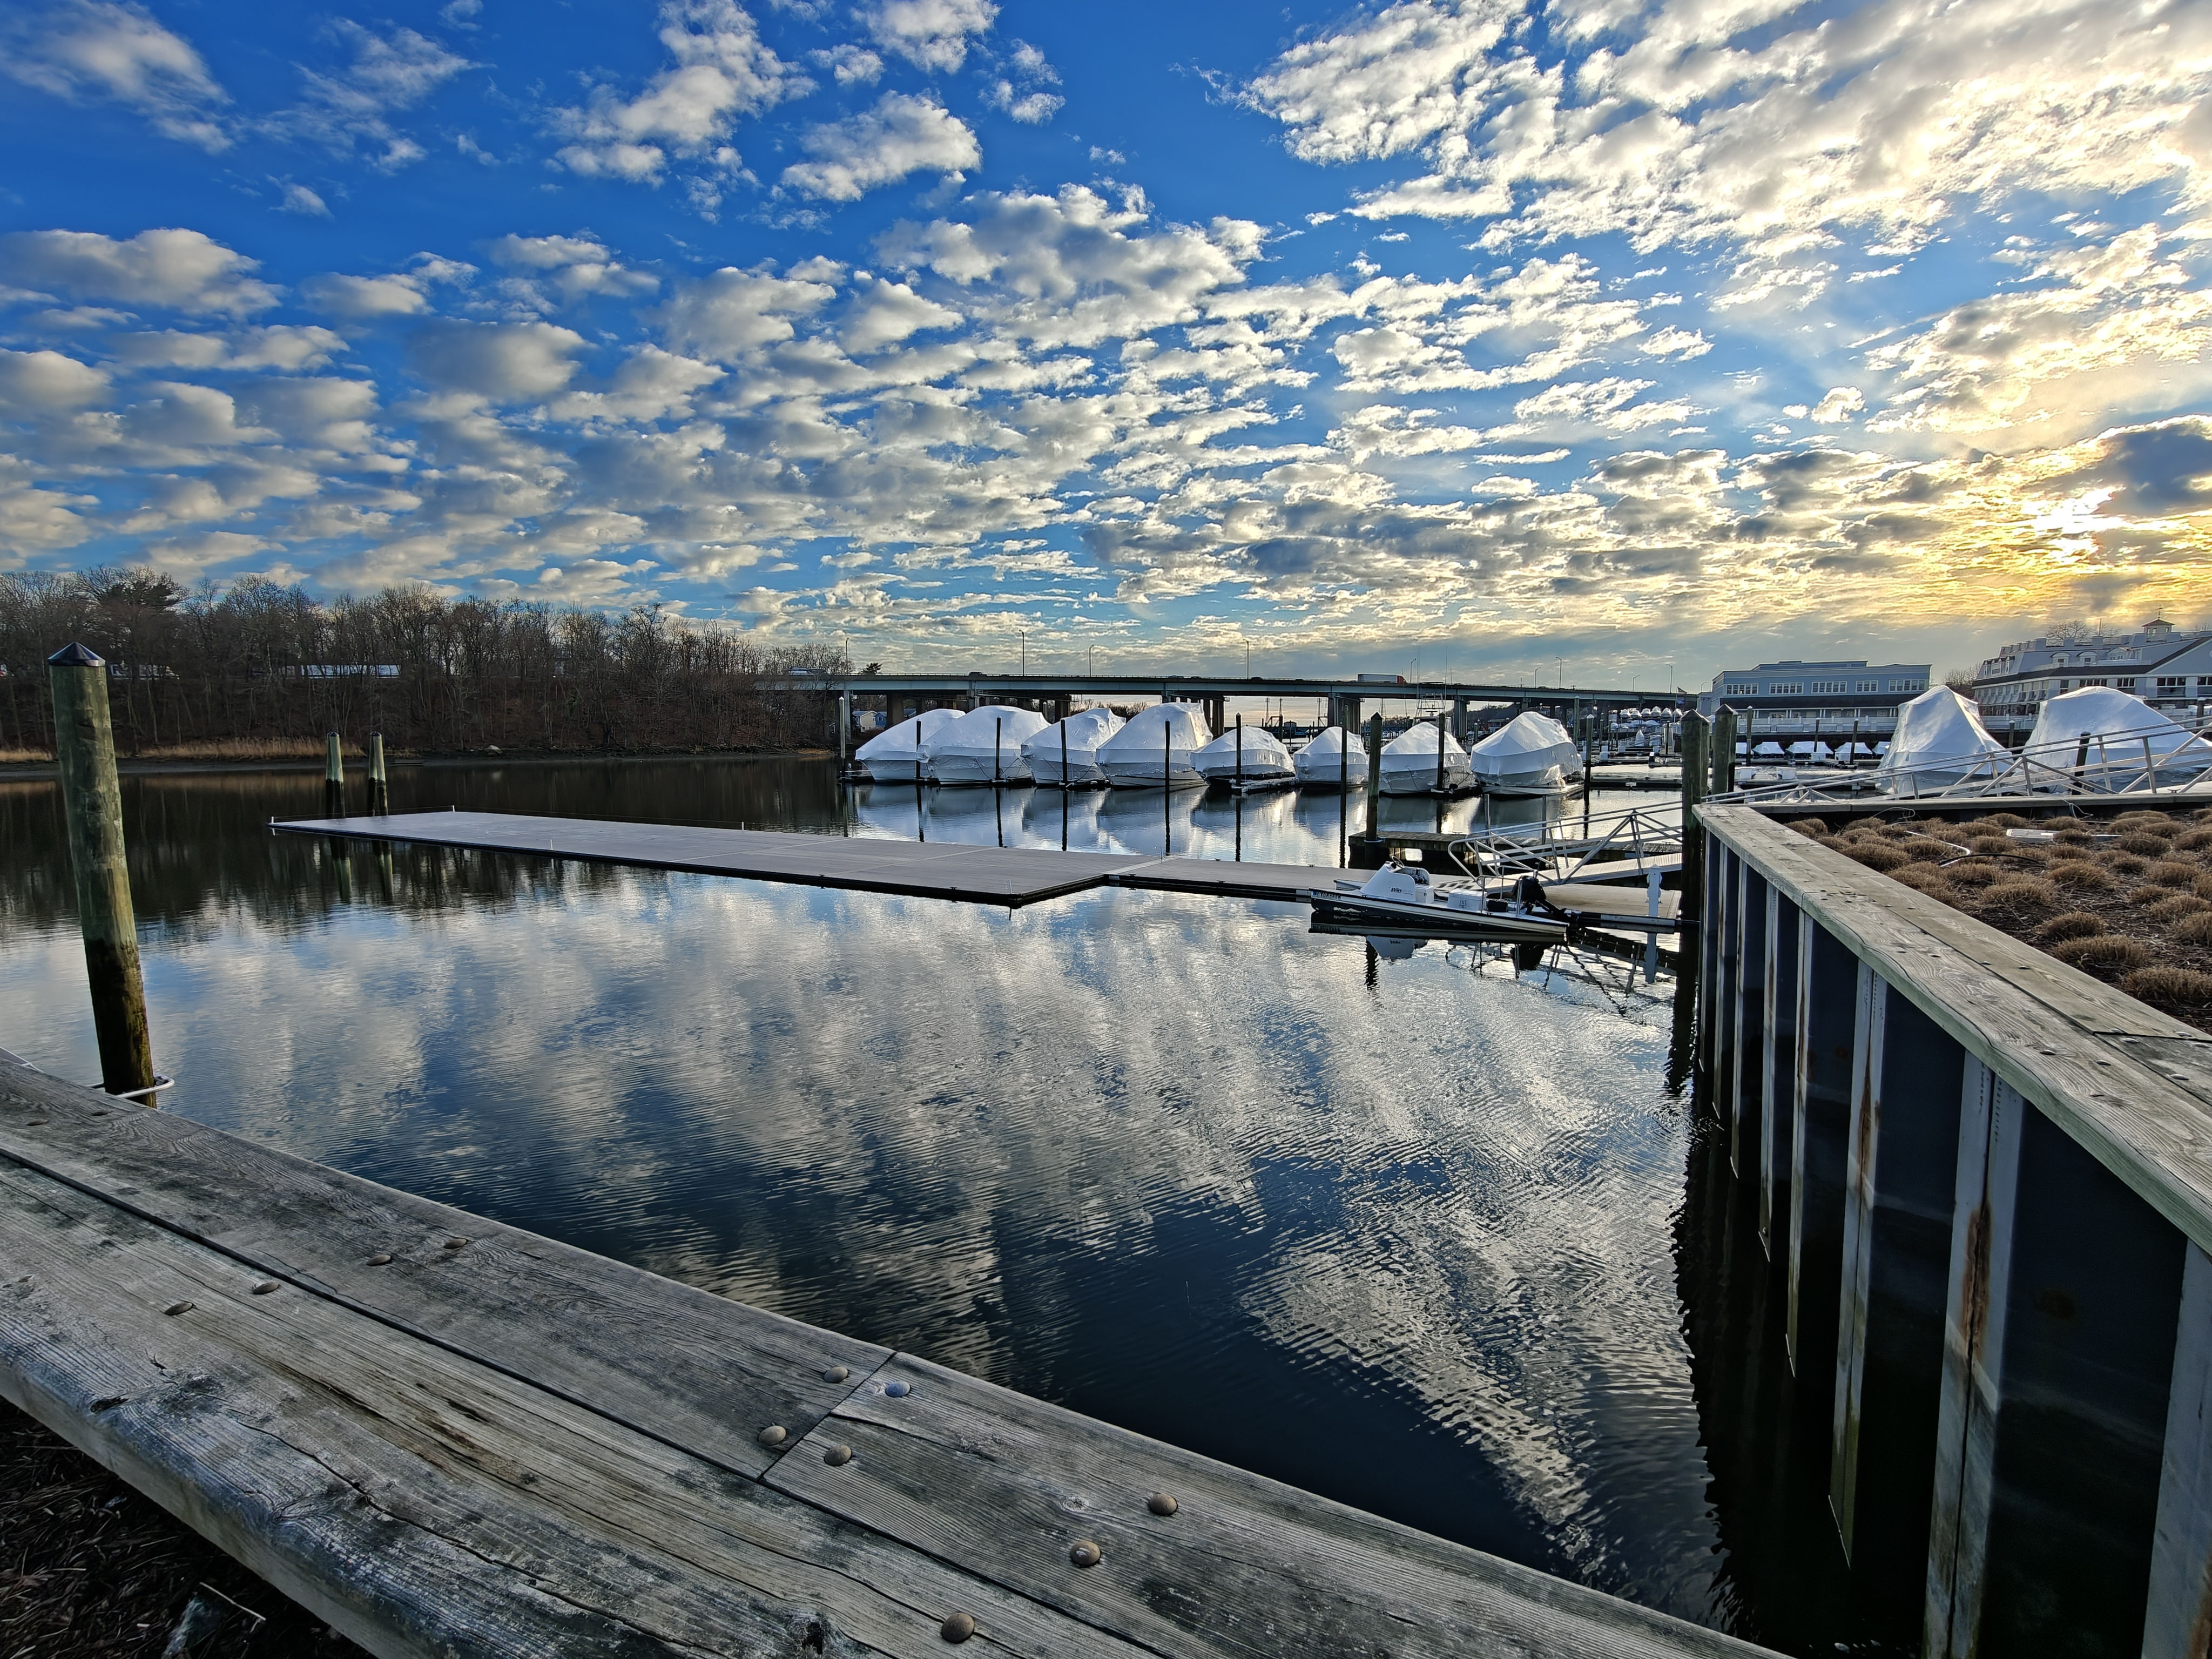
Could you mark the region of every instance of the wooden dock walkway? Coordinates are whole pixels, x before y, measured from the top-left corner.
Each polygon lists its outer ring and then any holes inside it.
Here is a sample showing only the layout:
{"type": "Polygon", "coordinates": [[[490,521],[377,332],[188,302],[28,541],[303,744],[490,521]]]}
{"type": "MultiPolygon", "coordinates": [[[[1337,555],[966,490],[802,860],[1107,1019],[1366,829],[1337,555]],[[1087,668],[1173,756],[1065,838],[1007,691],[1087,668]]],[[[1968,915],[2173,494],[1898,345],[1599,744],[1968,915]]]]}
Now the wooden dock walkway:
{"type": "Polygon", "coordinates": [[[378,1656],[924,1655],[973,1639],[979,1651],[1036,1656],[1522,1656],[1526,1659],[1751,1656],[1764,1650],[872,1345],[823,1331],[3,1061],[0,1069],[0,1391],[378,1656]]]}
{"type": "Polygon", "coordinates": [[[1016,907],[1105,885],[1261,898],[1294,899],[1304,888],[1327,887],[1346,872],[1324,867],[938,842],[625,822],[455,811],[271,822],[276,831],[464,848],[1016,907]]]}

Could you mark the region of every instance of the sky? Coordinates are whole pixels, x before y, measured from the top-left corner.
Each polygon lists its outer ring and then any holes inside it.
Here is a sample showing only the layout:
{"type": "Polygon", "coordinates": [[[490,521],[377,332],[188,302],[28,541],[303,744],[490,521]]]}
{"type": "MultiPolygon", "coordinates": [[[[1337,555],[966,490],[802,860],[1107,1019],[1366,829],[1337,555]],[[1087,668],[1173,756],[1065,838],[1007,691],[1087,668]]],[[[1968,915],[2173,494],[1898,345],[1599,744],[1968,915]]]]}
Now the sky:
{"type": "Polygon", "coordinates": [[[218,0],[14,0],[0,25],[0,569],[147,563],[197,583],[262,574],[328,596],[412,580],[451,594],[669,612],[902,669],[1340,672],[1694,688],[1726,664],[1835,654],[1967,665],[2002,642],[2070,622],[2212,621],[2212,5],[2061,0],[1486,0],[1336,7],[900,0],[252,6],[218,0]]]}

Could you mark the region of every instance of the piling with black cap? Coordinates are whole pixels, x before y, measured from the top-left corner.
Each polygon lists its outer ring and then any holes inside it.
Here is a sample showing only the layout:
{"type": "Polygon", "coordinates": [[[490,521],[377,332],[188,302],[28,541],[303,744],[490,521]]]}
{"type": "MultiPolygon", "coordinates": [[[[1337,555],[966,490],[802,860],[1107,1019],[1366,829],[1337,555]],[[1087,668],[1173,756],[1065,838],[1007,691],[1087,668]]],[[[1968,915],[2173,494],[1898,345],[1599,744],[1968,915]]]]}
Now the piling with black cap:
{"type": "Polygon", "coordinates": [[[368,811],[374,816],[387,816],[389,812],[388,783],[383,738],[380,732],[371,732],[369,738],[368,757],[368,811]]]}
{"type": "Polygon", "coordinates": [[[135,917],[129,883],[105,660],[80,644],[71,644],[48,659],[55,724],[57,755],[104,1086],[112,1095],[146,1091],[156,1084],[135,932],[135,917]]]}
{"type": "Polygon", "coordinates": [[[1380,868],[1385,847],[1379,830],[1380,761],[1382,747],[1382,717],[1379,712],[1369,717],[1365,733],[1369,766],[1366,786],[1366,819],[1363,836],[1353,838],[1349,856],[1350,868],[1380,868]]]}
{"type": "Polygon", "coordinates": [[[333,730],[326,734],[326,757],[325,799],[325,816],[330,817],[344,817],[342,749],[340,735],[333,730]]]}

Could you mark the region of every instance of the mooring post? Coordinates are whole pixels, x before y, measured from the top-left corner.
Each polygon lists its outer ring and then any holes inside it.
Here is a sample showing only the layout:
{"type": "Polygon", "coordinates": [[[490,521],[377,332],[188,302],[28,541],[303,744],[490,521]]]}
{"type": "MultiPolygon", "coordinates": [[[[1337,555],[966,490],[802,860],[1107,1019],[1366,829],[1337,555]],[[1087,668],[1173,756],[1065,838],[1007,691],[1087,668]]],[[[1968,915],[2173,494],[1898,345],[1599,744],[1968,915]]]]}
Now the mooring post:
{"type": "Polygon", "coordinates": [[[1685,943],[1698,938],[1702,930],[1692,931],[1703,913],[1705,832],[1697,818],[1696,808],[1705,793],[1706,761],[1707,721],[1693,712],[1686,717],[1681,726],[1682,765],[1681,830],[1682,853],[1680,922],[1685,943]]]}
{"type": "Polygon", "coordinates": [[[59,773],[104,1088],[111,1094],[144,1094],[155,1085],[126,860],[105,660],[80,644],[71,644],[48,659],[59,773]]]}
{"type": "Polygon", "coordinates": [[[1382,717],[1379,712],[1369,717],[1364,737],[1369,764],[1366,783],[1366,814],[1364,831],[1352,858],[1352,868],[1379,868],[1383,860],[1384,846],[1380,835],[1379,817],[1381,734],[1382,717]]]}
{"type": "Polygon", "coordinates": [[[840,693],[838,753],[841,776],[846,769],[853,714],[853,693],[848,688],[840,693]]]}
{"type": "Polygon", "coordinates": [[[1733,708],[1723,706],[1717,710],[1711,721],[1710,783],[1709,793],[1720,794],[1732,791],[1736,736],[1736,715],[1733,708]]]}
{"type": "Polygon", "coordinates": [[[1729,895],[1729,914],[1735,948],[1731,1000],[1723,1017],[1732,1021],[1729,1091],[1729,1157],[1731,1170],[1739,1181],[1757,1171],[1759,1149],[1747,1139],[1758,1133],[1765,1090],[1761,1073],[1768,1053],[1760,1029],[1765,1017],[1767,980],[1765,959],[1769,883],[1747,860],[1738,860],[1735,890],[1729,895]]]}
{"type": "Polygon", "coordinates": [[[2142,1659],[2200,1659],[2203,1650],[2202,1611],[2212,1578],[2212,1257],[2193,1240],[2185,1245],[2182,1289],[2162,1455],[2142,1659]]]}
{"type": "Polygon", "coordinates": [[[386,757],[382,733],[379,731],[370,732],[368,755],[368,811],[374,816],[388,816],[390,809],[386,757]]]}
{"type": "Polygon", "coordinates": [[[325,816],[332,818],[344,817],[343,787],[343,767],[341,738],[338,732],[332,731],[326,733],[326,754],[325,800],[325,816]]]}

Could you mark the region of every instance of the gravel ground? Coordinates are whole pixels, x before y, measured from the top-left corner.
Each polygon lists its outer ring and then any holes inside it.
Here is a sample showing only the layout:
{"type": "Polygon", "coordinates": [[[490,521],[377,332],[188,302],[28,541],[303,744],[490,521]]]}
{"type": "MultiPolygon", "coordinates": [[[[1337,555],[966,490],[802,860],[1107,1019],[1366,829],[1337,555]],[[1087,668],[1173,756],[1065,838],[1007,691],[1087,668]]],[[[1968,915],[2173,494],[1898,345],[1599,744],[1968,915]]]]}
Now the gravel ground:
{"type": "Polygon", "coordinates": [[[1913,819],[1856,823],[1833,836],[1819,819],[1797,820],[1790,828],[2028,943],[2212,1034],[2212,807],[2182,812],[2131,811],[2106,820],[2054,816],[2034,822],[2008,813],[1960,824],[1913,819]],[[2019,829],[2056,832],[2057,840],[2022,840],[2006,833],[2019,829]]]}
{"type": "Polygon", "coordinates": [[[32,1419],[0,1401],[0,1659],[65,1659],[71,1656],[191,1656],[192,1659],[357,1659],[362,1651],[32,1419]]]}

